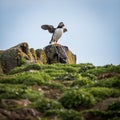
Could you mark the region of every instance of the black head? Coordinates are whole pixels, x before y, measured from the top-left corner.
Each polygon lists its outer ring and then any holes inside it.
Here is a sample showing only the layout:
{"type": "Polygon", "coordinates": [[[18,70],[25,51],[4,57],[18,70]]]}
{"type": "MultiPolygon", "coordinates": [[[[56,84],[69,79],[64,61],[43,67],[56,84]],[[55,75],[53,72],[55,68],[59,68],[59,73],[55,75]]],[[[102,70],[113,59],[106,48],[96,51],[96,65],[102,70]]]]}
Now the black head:
{"type": "Polygon", "coordinates": [[[60,22],[57,28],[61,28],[65,26],[63,22],[60,22]]]}

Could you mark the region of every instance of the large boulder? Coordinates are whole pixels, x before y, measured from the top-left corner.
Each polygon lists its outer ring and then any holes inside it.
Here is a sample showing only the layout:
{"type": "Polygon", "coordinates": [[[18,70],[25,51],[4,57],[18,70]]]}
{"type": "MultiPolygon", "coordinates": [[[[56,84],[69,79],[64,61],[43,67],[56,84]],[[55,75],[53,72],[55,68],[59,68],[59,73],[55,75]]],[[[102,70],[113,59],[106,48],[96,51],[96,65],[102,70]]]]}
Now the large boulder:
{"type": "Polygon", "coordinates": [[[53,45],[49,45],[44,48],[45,53],[47,58],[47,62],[48,64],[59,63],[60,63],[75,64],[76,62],[76,55],[75,55],[69,50],[67,46],[63,46],[59,44],[55,44],[53,45]]]}

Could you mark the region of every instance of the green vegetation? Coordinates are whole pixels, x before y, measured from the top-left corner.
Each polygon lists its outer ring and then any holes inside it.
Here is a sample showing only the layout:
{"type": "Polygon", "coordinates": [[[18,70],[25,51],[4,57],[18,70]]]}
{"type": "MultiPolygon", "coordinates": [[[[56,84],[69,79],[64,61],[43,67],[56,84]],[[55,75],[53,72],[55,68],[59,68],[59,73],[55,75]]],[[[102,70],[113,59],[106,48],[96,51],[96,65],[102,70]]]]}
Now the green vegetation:
{"type": "Polygon", "coordinates": [[[61,97],[59,101],[60,101],[62,105],[66,108],[70,108],[68,109],[73,108],[77,108],[83,106],[81,107],[85,106],[83,107],[89,107],[95,104],[95,100],[92,94],[89,93],[81,90],[70,90],[66,92],[65,92],[62,97],[61,97]]]}
{"type": "Polygon", "coordinates": [[[94,83],[86,87],[98,87],[96,86],[102,87],[115,88],[120,88],[120,76],[116,76],[118,77],[113,77],[102,79],[104,80],[97,81],[94,83]]]}
{"type": "Polygon", "coordinates": [[[89,91],[89,93],[91,93],[96,99],[96,100],[100,101],[103,100],[107,98],[114,97],[112,98],[117,97],[119,97],[120,95],[120,90],[118,89],[111,88],[99,87],[92,87],[84,90],[89,91]]]}
{"type": "Polygon", "coordinates": [[[114,102],[108,106],[108,110],[113,110],[118,111],[116,110],[120,111],[120,100],[115,102],[114,102]]]}
{"type": "Polygon", "coordinates": [[[56,100],[52,100],[44,98],[42,99],[40,99],[33,104],[33,107],[40,111],[41,112],[45,112],[46,110],[50,110],[61,109],[62,107],[62,105],[58,102],[56,100]]]}
{"type": "Polygon", "coordinates": [[[74,81],[71,85],[71,87],[78,87],[79,88],[83,86],[88,85],[93,83],[94,82],[89,79],[84,77],[82,77],[80,78],[79,79],[74,81]]]}
{"type": "Polygon", "coordinates": [[[2,77],[0,83],[4,83],[17,84],[34,85],[38,85],[43,84],[47,82],[49,82],[49,81],[51,78],[49,75],[43,72],[24,72],[19,74],[13,75],[2,77]]]}
{"type": "Polygon", "coordinates": [[[29,99],[30,101],[34,101],[41,98],[43,95],[43,93],[32,89],[24,85],[17,85],[5,84],[7,85],[0,84],[0,100],[4,99],[2,98],[7,99],[29,99]]]}
{"type": "Polygon", "coordinates": [[[24,64],[24,60],[20,62],[20,67],[15,68],[10,71],[8,75],[0,73],[0,106],[2,111],[2,115],[1,119],[9,120],[4,110],[8,110],[9,112],[13,111],[14,113],[18,114],[21,109],[22,112],[28,108],[29,114],[35,114],[35,120],[80,120],[96,119],[103,120],[119,120],[120,118],[120,65],[116,65],[96,66],[90,63],[74,64],[53,64],[49,65],[31,64],[24,64]],[[17,100],[16,105],[11,105],[5,102],[5,100],[9,101],[10,100],[17,100]],[[25,101],[29,100],[29,104],[23,105],[22,107],[21,100],[25,101]],[[18,106],[21,105],[21,107],[18,106]]]}
{"type": "Polygon", "coordinates": [[[25,58],[21,58],[21,60],[20,58],[17,64],[19,65],[17,66],[20,66],[26,63],[26,59],[25,58]]]}

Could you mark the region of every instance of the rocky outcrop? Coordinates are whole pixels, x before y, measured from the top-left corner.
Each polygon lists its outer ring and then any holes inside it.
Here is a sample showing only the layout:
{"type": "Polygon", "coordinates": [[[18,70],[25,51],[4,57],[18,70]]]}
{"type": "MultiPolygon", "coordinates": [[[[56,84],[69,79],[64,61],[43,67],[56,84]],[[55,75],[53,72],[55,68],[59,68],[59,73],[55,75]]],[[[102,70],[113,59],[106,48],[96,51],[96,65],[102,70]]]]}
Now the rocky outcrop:
{"type": "Polygon", "coordinates": [[[41,64],[45,64],[62,63],[72,64],[74,63],[75,65],[76,61],[76,55],[73,54],[68,48],[68,47],[60,45],[56,44],[58,45],[49,45],[44,48],[45,49],[40,49],[34,50],[34,48],[29,48],[28,44],[26,43],[22,43],[20,44],[19,44],[11,48],[4,51],[0,52],[0,72],[8,73],[10,70],[16,67],[20,66],[24,64],[37,63],[41,64]]]}
{"type": "Polygon", "coordinates": [[[59,63],[76,64],[74,63],[76,63],[76,55],[75,55],[69,50],[67,46],[63,46],[58,44],[53,44],[55,45],[50,45],[44,48],[45,53],[47,57],[47,62],[48,64],[59,63]]]}

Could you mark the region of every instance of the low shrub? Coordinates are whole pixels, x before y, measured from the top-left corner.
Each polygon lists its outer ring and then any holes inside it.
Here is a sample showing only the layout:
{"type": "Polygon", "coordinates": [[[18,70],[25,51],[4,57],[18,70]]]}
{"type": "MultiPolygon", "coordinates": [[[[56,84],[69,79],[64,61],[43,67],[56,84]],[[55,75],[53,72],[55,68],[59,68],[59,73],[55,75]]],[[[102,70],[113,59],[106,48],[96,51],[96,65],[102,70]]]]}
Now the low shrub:
{"type": "Polygon", "coordinates": [[[10,71],[9,74],[14,74],[26,71],[33,70],[41,70],[42,69],[42,65],[38,64],[28,64],[23,66],[17,67],[15,68],[10,71]]]}
{"type": "Polygon", "coordinates": [[[54,79],[57,77],[62,75],[65,74],[65,71],[63,70],[49,69],[45,69],[44,72],[48,74],[54,79]]]}
{"type": "Polygon", "coordinates": [[[95,81],[97,78],[94,74],[86,72],[83,72],[81,75],[81,76],[89,78],[91,80],[95,81]]]}
{"type": "Polygon", "coordinates": [[[70,66],[67,66],[63,67],[63,70],[69,73],[76,73],[78,71],[77,68],[70,66]]]}
{"type": "Polygon", "coordinates": [[[88,84],[94,83],[92,81],[87,78],[83,77],[81,79],[77,80],[74,81],[71,85],[71,87],[77,87],[77,88],[81,87],[85,85],[90,85],[88,84]]]}
{"type": "Polygon", "coordinates": [[[43,97],[43,93],[38,91],[33,90],[30,88],[28,88],[24,85],[12,85],[6,84],[6,86],[5,86],[2,84],[0,84],[0,99],[28,99],[32,101],[39,99],[42,97],[43,97]]]}
{"type": "Polygon", "coordinates": [[[39,64],[28,64],[24,69],[24,71],[27,71],[32,69],[33,70],[41,70],[42,68],[43,67],[39,64]]]}
{"type": "Polygon", "coordinates": [[[10,75],[22,72],[24,72],[24,66],[20,66],[22,67],[16,67],[9,72],[10,75]]]}
{"type": "Polygon", "coordinates": [[[63,120],[84,120],[80,112],[79,112],[72,110],[68,110],[60,112],[60,114],[58,116],[63,120]]]}
{"type": "Polygon", "coordinates": [[[80,67],[79,68],[78,72],[81,73],[82,73],[90,69],[94,69],[95,67],[93,64],[89,63],[84,63],[76,65],[80,67]]]}
{"type": "Polygon", "coordinates": [[[24,95],[23,93],[21,98],[28,99],[31,101],[35,101],[39,99],[43,98],[43,92],[41,91],[32,90],[31,88],[28,88],[26,89],[24,95]]]}
{"type": "Polygon", "coordinates": [[[80,76],[79,74],[75,73],[64,73],[66,74],[62,74],[60,75],[55,77],[56,80],[78,80],[80,76]]]}
{"type": "Polygon", "coordinates": [[[39,101],[34,102],[32,106],[41,112],[45,112],[46,110],[50,110],[61,109],[62,107],[62,105],[58,102],[54,100],[43,98],[41,99],[37,100],[39,101]]]}
{"type": "Polygon", "coordinates": [[[88,107],[89,107],[95,104],[95,100],[92,94],[89,93],[81,90],[70,90],[72,91],[68,91],[63,94],[59,100],[64,107],[67,108],[77,108],[81,106],[88,107]]]}
{"type": "Polygon", "coordinates": [[[60,83],[50,82],[51,83],[46,83],[45,85],[53,89],[57,89],[62,90],[62,91],[66,89],[64,85],[60,83]]]}
{"type": "Polygon", "coordinates": [[[85,71],[84,75],[85,74],[87,73],[92,74],[96,76],[101,74],[115,72],[116,73],[120,73],[120,65],[117,66],[113,65],[107,65],[109,66],[105,65],[107,66],[102,67],[104,66],[99,66],[94,69],[90,69],[86,71],[85,71]]]}
{"type": "Polygon", "coordinates": [[[96,83],[89,85],[89,87],[98,87],[96,86],[102,87],[115,88],[120,88],[120,76],[116,76],[118,77],[113,77],[104,79],[96,82],[96,83]]]}
{"type": "Polygon", "coordinates": [[[36,85],[37,84],[38,85],[43,84],[47,82],[49,82],[49,81],[51,78],[49,75],[43,72],[31,72],[33,73],[29,72],[26,72],[22,73],[15,75],[3,77],[0,82],[1,83],[6,83],[19,84],[32,85],[36,85]]]}
{"type": "Polygon", "coordinates": [[[62,109],[59,109],[55,110],[48,110],[45,112],[45,116],[56,116],[57,120],[84,120],[80,112],[78,112],[74,110],[66,110],[62,109]]]}
{"type": "Polygon", "coordinates": [[[120,95],[120,91],[117,89],[112,88],[98,87],[93,87],[89,88],[88,89],[86,88],[85,90],[92,94],[96,99],[96,100],[100,101],[110,97],[119,97],[120,95]]]}
{"type": "Polygon", "coordinates": [[[120,116],[119,117],[120,113],[119,111],[105,111],[90,109],[92,110],[87,110],[82,112],[82,114],[85,114],[89,120],[90,118],[91,120],[91,115],[93,119],[95,119],[99,120],[97,119],[102,120],[119,120],[120,116]]]}
{"type": "Polygon", "coordinates": [[[108,106],[108,110],[116,111],[120,111],[120,101],[117,101],[113,103],[108,106]]]}

